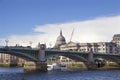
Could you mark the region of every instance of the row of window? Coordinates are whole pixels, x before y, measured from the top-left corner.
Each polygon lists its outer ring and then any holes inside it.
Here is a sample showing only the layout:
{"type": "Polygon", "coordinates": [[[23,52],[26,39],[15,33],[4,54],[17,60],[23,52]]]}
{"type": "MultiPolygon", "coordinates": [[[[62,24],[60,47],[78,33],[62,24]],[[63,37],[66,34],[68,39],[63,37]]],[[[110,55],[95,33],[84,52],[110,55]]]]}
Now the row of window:
{"type": "MultiPolygon", "coordinates": [[[[94,48],[95,49],[91,48],[89,49],[79,49],[79,51],[96,51],[105,50],[105,48],[96,48],[98,49],[94,48]]],[[[107,50],[107,49],[106,48],[106,50],[107,50]]]]}
{"type": "Polygon", "coordinates": [[[120,38],[113,38],[113,40],[120,40],[120,38]]]}

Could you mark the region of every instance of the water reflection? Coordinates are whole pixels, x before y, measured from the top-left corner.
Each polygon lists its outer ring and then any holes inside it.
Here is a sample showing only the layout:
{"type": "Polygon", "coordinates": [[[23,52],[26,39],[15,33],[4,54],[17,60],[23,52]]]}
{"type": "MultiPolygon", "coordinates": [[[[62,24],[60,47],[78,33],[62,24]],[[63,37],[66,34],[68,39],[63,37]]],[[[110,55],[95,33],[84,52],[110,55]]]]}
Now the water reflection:
{"type": "Polygon", "coordinates": [[[23,68],[18,68],[16,67],[12,68],[8,68],[0,67],[0,74],[3,73],[1,74],[6,73],[24,73],[23,68]]]}
{"type": "Polygon", "coordinates": [[[114,70],[98,71],[83,71],[73,72],[69,72],[63,71],[65,72],[59,71],[50,71],[46,73],[24,73],[23,69],[21,68],[0,68],[0,80],[120,80],[120,70],[114,70]]]}

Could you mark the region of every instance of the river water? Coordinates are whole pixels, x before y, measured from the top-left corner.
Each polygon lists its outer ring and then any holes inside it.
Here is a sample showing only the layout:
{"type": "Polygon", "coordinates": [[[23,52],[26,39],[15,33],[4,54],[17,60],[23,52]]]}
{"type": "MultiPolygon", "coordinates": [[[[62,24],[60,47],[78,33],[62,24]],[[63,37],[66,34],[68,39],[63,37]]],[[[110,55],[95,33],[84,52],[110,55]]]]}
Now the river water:
{"type": "Polygon", "coordinates": [[[99,71],[101,70],[87,71],[76,71],[72,72],[62,71],[49,71],[45,73],[24,73],[23,69],[21,68],[1,68],[0,66],[0,80],[120,80],[120,70],[103,70],[99,71]]]}

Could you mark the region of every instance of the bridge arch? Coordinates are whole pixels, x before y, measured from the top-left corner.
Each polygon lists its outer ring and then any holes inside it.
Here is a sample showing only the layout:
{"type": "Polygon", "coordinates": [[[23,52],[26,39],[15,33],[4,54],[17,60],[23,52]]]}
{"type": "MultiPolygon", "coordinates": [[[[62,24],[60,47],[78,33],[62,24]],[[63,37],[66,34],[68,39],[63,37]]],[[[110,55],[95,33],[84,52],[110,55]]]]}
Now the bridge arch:
{"type": "Polygon", "coordinates": [[[46,59],[48,59],[55,56],[64,56],[74,60],[83,62],[87,62],[87,58],[86,60],[84,57],[74,54],[68,54],[70,55],[63,53],[65,54],[58,53],[57,54],[53,54],[49,55],[46,56],[46,59]]]}
{"type": "Polygon", "coordinates": [[[94,57],[94,60],[98,58],[101,58],[105,60],[110,60],[117,63],[118,65],[120,63],[120,59],[116,58],[118,57],[111,56],[107,57],[109,56],[96,56],[98,57],[94,57]]]}
{"type": "Polygon", "coordinates": [[[28,54],[22,52],[14,51],[0,51],[0,53],[5,54],[9,54],[23,58],[27,58],[29,60],[36,62],[38,61],[36,58],[28,54]]]}

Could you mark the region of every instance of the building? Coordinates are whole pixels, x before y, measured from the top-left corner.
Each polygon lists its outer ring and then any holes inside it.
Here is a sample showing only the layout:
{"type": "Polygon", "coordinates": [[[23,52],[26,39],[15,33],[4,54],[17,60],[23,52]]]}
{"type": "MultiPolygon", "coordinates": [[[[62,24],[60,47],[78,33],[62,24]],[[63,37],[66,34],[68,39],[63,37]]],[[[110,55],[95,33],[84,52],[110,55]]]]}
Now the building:
{"type": "Polygon", "coordinates": [[[78,43],[70,42],[70,43],[63,45],[60,46],[60,50],[74,51],[82,52],[86,52],[99,53],[112,53],[110,54],[114,53],[112,54],[118,53],[118,49],[116,44],[112,42],[104,42],[90,43],[78,43]]]}
{"type": "Polygon", "coordinates": [[[60,34],[57,38],[54,48],[56,49],[70,51],[86,52],[99,53],[108,53],[115,54],[119,52],[120,50],[120,48],[119,49],[118,51],[118,47],[120,47],[120,46],[120,34],[118,35],[114,35],[112,42],[103,42],[89,43],[78,43],[72,42],[66,43],[65,37],[62,35],[62,30],[60,30],[60,34]]]}
{"type": "Polygon", "coordinates": [[[0,63],[11,64],[17,64],[18,60],[19,59],[15,56],[8,54],[2,54],[1,52],[0,57],[0,63]]]}
{"type": "Polygon", "coordinates": [[[57,38],[54,48],[55,49],[60,49],[60,46],[66,44],[66,42],[65,38],[62,34],[62,30],[60,30],[60,34],[57,38]]]}
{"type": "Polygon", "coordinates": [[[117,43],[115,44],[120,45],[120,34],[115,34],[113,37],[113,38],[112,42],[117,43]]]}
{"type": "Polygon", "coordinates": [[[116,44],[117,44],[118,50],[119,53],[120,51],[120,34],[115,34],[113,37],[113,38],[112,42],[116,44]]]}

